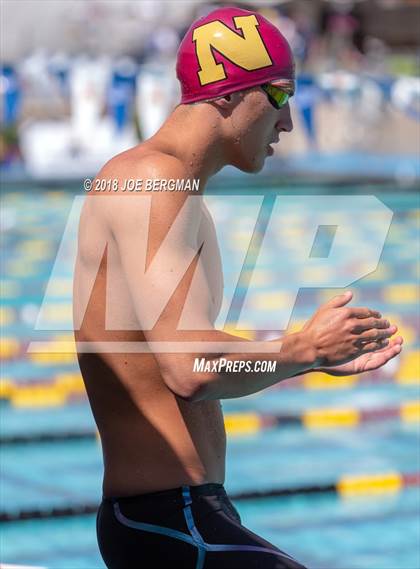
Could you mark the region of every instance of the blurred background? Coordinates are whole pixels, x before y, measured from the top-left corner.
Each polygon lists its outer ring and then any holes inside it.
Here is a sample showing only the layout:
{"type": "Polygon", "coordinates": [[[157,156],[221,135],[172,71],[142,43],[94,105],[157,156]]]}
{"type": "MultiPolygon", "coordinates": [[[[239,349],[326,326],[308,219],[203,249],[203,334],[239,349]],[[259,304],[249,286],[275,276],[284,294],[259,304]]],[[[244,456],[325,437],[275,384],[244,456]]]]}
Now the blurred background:
{"type": "MultiPolygon", "coordinates": [[[[284,138],[262,172],[255,177],[225,168],[208,187],[208,202],[216,216],[225,274],[228,278],[249,236],[252,213],[241,196],[375,196],[393,212],[392,221],[377,268],[351,285],[357,304],[369,304],[398,324],[406,343],[402,354],[379,371],[340,380],[316,373],[289,380],[259,394],[223,403],[229,437],[226,485],[246,525],[314,569],[418,569],[420,565],[420,419],[419,278],[420,82],[419,54],[420,4],[419,0],[310,0],[214,3],[199,1],[5,0],[1,1],[0,142],[1,207],[0,406],[1,413],[0,562],[69,569],[103,567],[96,544],[94,511],[101,495],[102,453],[74,354],[61,348],[63,341],[72,347],[71,320],[72,271],[76,242],[78,198],[83,199],[83,178],[94,176],[107,159],[153,134],[180,98],[175,71],[176,49],[191,21],[222,4],[257,9],[279,27],[293,47],[298,71],[297,92],[291,103],[295,131],[284,138]],[[43,338],[58,344],[55,353],[28,352],[29,343],[43,338]],[[47,293],[48,330],[35,330],[39,309],[47,293]]],[[[263,318],[290,305],[290,295],[274,277],[279,255],[274,243],[254,277],[258,288],[252,302],[263,318]]],[[[300,289],[288,331],[298,328],[320,303],[338,291],[320,286],[326,274],[313,271],[308,277],[314,286],[300,289]]],[[[292,249],[303,235],[312,210],[303,206],[289,227],[277,229],[277,242],[292,249]]],[[[331,210],[339,225],[348,215],[359,216],[361,212],[347,200],[346,211],[334,204],[331,210]]],[[[318,246],[327,250],[332,241],[328,232],[320,236],[318,246]]],[[[372,238],[368,223],[364,227],[363,246],[369,248],[372,238]]],[[[237,292],[244,294],[247,280],[245,273],[237,292]]],[[[269,337],[263,333],[239,332],[250,337],[269,337]]],[[[373,212],[370,218],[372,228],[378,221],[373,212]]]]}

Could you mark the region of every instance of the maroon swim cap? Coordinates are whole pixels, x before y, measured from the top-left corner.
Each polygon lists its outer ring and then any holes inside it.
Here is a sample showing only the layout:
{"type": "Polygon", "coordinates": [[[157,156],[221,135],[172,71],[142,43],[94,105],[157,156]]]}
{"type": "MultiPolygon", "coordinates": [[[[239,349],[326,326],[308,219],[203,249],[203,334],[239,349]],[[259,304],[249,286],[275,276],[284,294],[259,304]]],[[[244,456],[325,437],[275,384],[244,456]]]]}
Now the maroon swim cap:
{"type": "Polygon", "coordinates": [[[177,56],[177,76],[181,84],[182,97],[181,104],[189,103],[217,98],[233,92],[281,79],[294,80],[294,67],[293,58],[289,44],[279,30],[264,17],[257,13],[233,7],[225,7],[214,11],[193,23],[187,32],[180,45],[177,56]]]}

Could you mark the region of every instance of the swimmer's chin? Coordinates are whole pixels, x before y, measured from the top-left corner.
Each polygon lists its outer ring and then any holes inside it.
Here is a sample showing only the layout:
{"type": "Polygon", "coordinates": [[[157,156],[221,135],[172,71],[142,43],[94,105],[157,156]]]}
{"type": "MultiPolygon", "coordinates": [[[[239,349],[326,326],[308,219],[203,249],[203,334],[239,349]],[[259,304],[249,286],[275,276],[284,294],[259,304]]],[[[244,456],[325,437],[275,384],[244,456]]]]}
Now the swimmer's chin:
{"type": "Polygon", "coordinates": [[[264,163],[261,164],[257,165],[256,165],[252,168],[246,169],[248,170],[243,170],[244,172],[252,174],[256,174],[260,172],[263,168],[264,167],[264,163]]]}
{"type": "Polygon", "coordinates": [[[265,160],[266,156],[265,156],[261,158],[256,158],[255,161],[250,162],[232,163],[232,167],[233,166],[246,173],[255,174],[259,172],[263,169],[265,162],[265,160]]]}

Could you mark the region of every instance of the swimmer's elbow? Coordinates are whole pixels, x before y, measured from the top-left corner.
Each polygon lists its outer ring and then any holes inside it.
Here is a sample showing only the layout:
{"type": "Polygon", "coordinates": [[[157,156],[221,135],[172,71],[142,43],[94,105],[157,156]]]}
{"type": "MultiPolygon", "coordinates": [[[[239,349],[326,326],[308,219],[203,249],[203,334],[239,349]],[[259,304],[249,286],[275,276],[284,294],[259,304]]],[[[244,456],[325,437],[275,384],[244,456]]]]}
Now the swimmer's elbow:
{"type": "Polygon", "coordinates": [[[189,402],[195,402],[202,401],[209,398],[208,382],[201,377],[186,376],[180,377],[175,373],[170,372],[162,373],[163,378],[168,389],[178,397],[189,402]]]}
{"type": "Polygon", "coordinates": [[[189,390],[182,393],[178,393],[177,395],[182,399],[190,403],[194,403],[202,401],[207,399],[209,398],[204,395],[205,391],[200,387],[193,387],[195,388],[189,390]]]}

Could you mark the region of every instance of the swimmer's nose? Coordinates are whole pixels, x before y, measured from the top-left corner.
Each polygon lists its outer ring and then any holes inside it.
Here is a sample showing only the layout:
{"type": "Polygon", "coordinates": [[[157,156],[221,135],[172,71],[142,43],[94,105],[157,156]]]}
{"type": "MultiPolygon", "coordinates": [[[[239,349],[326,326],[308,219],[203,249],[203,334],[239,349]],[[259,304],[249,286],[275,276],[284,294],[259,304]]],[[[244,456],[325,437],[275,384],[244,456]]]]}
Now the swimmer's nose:
{"type": "Polygon", "coordinates": [[[285,106],[280,109],[280,116],[275,126],[277,131],[282,132],[291,132],[293,129],[293,123],[291,115],[289,103],[288,102],[285,106]]]}

